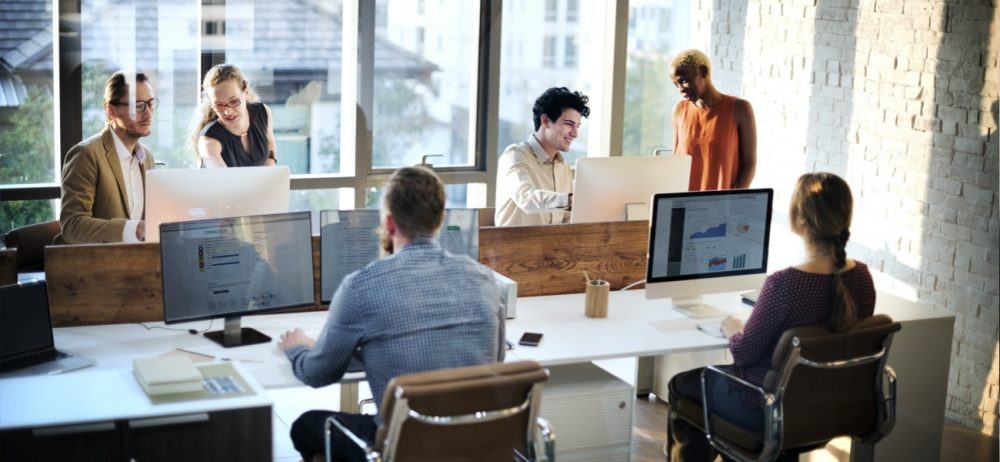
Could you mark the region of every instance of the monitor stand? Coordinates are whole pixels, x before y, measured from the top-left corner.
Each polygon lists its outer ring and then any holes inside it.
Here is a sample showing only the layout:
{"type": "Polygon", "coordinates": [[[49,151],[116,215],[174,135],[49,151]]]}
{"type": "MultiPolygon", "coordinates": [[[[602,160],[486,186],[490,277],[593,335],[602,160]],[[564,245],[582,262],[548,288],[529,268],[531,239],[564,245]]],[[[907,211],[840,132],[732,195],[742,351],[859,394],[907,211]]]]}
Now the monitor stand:
{"type": "Polygon", "coordinates": [[[261,332],[251,328],[241,328],[241,317],[237,316],[235,317],[226,317],[225,320],[224,330],[218,331],[206,332],[203,336],[227,348],[270,342],[271,338],[261,332]]]}
{"type": "Polygon", "coordinates": [[[690,318],[699,319],[703,318],[722,317],[727,316],[731,314],[720,310],[714,306],[703,302],[702,297],[695,297],[673,298],[671,304],[673,309],[690,318]]]}

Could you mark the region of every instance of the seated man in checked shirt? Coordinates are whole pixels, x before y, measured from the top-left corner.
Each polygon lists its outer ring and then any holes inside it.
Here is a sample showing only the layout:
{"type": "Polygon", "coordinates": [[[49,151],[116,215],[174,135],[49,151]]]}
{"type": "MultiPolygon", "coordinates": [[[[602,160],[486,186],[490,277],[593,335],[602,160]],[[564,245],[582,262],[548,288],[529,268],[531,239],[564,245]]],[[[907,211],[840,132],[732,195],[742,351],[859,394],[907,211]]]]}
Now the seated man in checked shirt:
{"type": "MultiPolygon", "coordinates": [[[[417,372],[489,363],[503,359],[504,322],[499,293],[490,270],[466,256],[453,255],[441,248],[433,239],[444,219],[445,195],[442,181],[431,171],[421,167],[404,167],[390,178],[383,196],[381,233],[384,247],[391,255],[347,276],[333,296],[328,319],[318,340],[313,341],[300,328],[282,334],[279,346],[287,355],[297,378],[314,387],[329,385],[342,378],[357,347],[361,347],[366,375],[376,404],[379,408],[388,382],[396,376],[417,372]]],[[[339,422],[370,443],[374,440],[379,423],[376,416],[313,410],[305,413],[294,422],[291,431],[292,442],[305,461],[324,458],[324,422],[328,416],[336,414],[339,422]]],[[[336,460],[365,460],[362,452],[342,434],[335,432],[331,439],[336,460]]]]}

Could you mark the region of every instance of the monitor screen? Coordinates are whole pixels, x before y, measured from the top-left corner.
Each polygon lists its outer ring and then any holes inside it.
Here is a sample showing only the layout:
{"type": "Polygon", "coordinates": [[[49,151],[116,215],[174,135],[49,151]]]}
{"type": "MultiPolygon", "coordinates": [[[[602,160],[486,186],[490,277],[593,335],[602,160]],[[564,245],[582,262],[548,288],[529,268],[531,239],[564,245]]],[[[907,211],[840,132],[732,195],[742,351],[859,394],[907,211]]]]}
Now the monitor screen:
{"type": "Polygon", "coordinates": [[[665,155],[661,156],[638,156],[592,157],[581,158],[577,161],[570,223],[583,223],[634,220],[649,220],[650,199],[654,193],[682,192],[688,189],[692,157],[684,155],[665,155]]]}
{"type": "MultiPolygon", "coordinates": [[[[379,257],[379,242],[376,230],[380,223],[380,211],[375,209],[359,209],[355,210],[323,210],[320,214],[321,278],[321,301],[328,304],[342,280],[349,274],[362,268],[379,257]]],[[[478,262],[479,254],[478,231],[479,209],[446,209],[445,220],[437,236],[438,241],[442,248],[454,254],[471,256],[469,257],[478,262]]]]}
{"type": "Polygon", "coordinates": [[[646,298],[697,298],[704,294],[759,288],[766,274],[773,193],[772,189],[755,189],[658,194],[654,196],[647,257],[646,298]]]}
{"type": "Polygon", "coordinates": [[[211,169],[154,169],[147,172],[145,183],[145,225],[147,242],[157,242],[159,238],[159,224],[170,222],[281,213],[289,211],[289,168],[284,166],[211,169]]]}
{"type": "Polygon", "coordinates": [[[290,213],[166,223],[160,225],[164,313],[164,319],[167,324],[210,318],[238,319],[243,315],[314,304],[312,251],[310,211],[290,213]]]}

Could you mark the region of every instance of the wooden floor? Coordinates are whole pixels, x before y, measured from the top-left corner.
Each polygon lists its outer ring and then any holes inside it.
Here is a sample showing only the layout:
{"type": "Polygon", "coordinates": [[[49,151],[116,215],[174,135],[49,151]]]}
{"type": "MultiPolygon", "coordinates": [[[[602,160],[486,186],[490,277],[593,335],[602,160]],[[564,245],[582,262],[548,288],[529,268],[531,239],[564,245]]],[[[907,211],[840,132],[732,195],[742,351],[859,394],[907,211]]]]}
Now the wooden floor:
{"type": "MultiPolygon", "coordinates": [[[[650,398],[636,398],[631,457],[632,462],[664,462],[663,448],[666,437],[666,423],[668,406],[650,394],[650,398]]],[[[989,462],[998,461],[1000,454],[998,447],[998,440],[955,424],[945,424],[940,462],[989,462]]],[[[842,452],[831,447],[825,460],[838,460],[837,454],[842,452]]]]}

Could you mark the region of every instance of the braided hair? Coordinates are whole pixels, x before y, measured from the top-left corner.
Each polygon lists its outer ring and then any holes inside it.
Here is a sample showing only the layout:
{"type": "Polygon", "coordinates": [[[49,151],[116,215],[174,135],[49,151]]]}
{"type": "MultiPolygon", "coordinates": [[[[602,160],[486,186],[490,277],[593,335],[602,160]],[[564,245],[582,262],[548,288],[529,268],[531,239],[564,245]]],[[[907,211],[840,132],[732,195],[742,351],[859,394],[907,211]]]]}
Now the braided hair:
{"type": "Polygon", "coordinates": [[[798,180],[791,203],[789,216],[793,223],[801,223],[803,236],[810,240],[816,247],[826,249],[834,258],[833,282],[831,286],[831,316],[828,324],[834,331],[842,332],[851,328],[857,321],[856,306],[841,277],[842,272],[847,265],[846,245],[850,237],[850,227],[852,216],[853,198],[849,187],[843,179],[831,173],[819,172],[803,174],[798,180]]]}

